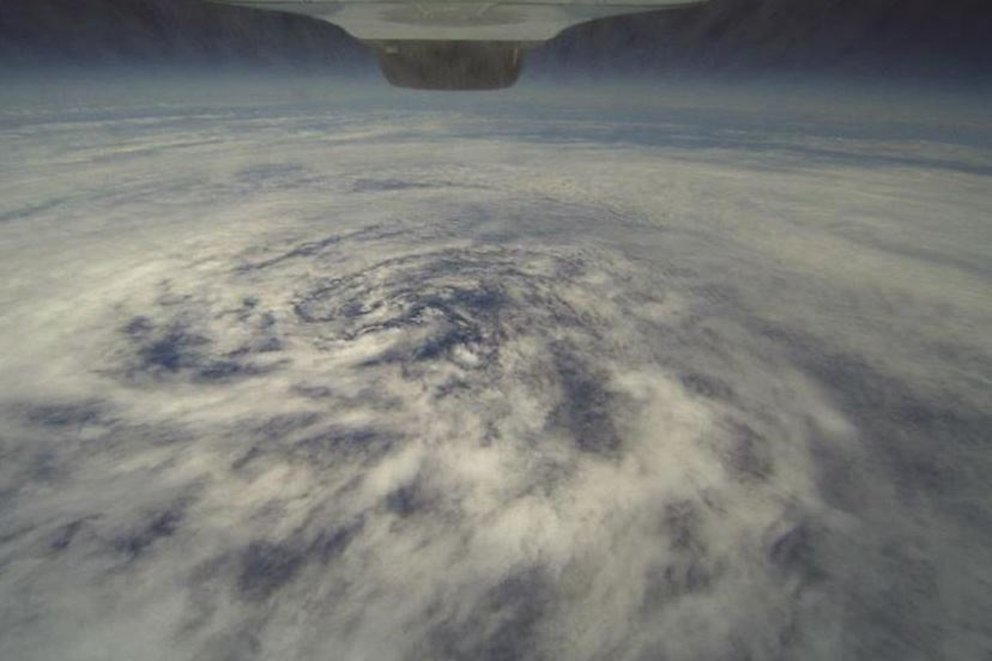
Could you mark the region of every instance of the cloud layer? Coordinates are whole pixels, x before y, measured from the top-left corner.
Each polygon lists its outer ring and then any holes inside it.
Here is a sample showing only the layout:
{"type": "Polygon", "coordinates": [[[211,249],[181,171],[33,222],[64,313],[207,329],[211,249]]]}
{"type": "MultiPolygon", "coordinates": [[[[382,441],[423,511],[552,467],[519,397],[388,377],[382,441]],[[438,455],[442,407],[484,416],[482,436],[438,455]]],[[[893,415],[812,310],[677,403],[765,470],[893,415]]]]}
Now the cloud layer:
{"type": "Polygon", "coordinates": [[[989,378],[987,228],[989,155],[979,144],[944,139],[939,125],[866,123],[852,128],[786,117],[773,129],[750,113],[669,110],[610,121],[585,117],[542,119],[539,111],[480,114],[477,109],[371,111],[358,103],[329,112],[309,106],[81,108],[47,116],[8,108],[3,115],[2,289],[0,579],[0,651],[3,658],[670,659],[785,658],[964,658],[989,648],[987,538],[983,390],[989,378]]]}

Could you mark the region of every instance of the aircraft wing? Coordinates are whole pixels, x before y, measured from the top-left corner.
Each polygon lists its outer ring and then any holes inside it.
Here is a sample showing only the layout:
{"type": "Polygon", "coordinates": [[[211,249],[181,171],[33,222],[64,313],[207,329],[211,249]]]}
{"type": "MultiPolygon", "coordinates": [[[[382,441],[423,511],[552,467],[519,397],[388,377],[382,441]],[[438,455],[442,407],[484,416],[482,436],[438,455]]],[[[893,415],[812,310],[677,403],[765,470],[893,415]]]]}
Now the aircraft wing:
{"type": "Polygon", "coordinates": [[[498,2],[459,1],[301,0],[212,0],[228,4],[308,15],[334,24],[376,49],[384,74],[395,85],[425,89],[492,89],[511,85],[519,76],[523,52],[552,38],[569,26],[602,17],[700,4],[703,0],[554,0],[498,2]]]}

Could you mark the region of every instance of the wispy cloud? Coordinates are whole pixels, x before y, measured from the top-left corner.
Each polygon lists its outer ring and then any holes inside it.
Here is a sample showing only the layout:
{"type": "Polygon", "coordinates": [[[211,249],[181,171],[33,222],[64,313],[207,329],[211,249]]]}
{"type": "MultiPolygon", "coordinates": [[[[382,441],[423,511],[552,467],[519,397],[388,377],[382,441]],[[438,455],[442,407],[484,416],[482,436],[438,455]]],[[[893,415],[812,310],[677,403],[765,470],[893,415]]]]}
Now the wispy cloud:
{"type": "Polygon", "coordinates": [[[919,658],[979,651],[988,641],[983,557],[981,440],[989,420],[981,400],[990,365],[988,277],[979,254],[989,243],[983,148],[865,136],[869,124],[829,142],[816,129],[784,135],[735,115],[641,117],[641,123],[526,122],[526,115],[452,111],[323,112],[301,107],[240,111],[41,118],[5,115],[3,172],[0,277],[0,449],[0,654],[6,658],[569,658],[919,658]]]}

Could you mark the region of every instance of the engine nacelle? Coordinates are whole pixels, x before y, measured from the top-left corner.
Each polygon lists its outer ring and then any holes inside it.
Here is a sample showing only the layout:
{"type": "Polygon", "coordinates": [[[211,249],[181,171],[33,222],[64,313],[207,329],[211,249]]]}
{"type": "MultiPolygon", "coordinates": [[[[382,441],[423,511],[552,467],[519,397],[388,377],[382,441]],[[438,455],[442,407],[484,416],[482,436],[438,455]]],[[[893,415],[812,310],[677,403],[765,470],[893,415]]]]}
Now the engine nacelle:
{"type": "Polygon", "coordinates": [[[389,82],[400,87],[441,90],[472,90],[497,89],[511,86],[521,74],[523,52],[554,37],[567,27],[598,18],[699,4],[706,0],[602,0],[598,2],[573,2],[566,0],[542,0],[532,3],[518,2],[437,1],[323,0],[212,0],[228,4],[308,15],[335,24],[376,50],[382,71],[389,82]]]}

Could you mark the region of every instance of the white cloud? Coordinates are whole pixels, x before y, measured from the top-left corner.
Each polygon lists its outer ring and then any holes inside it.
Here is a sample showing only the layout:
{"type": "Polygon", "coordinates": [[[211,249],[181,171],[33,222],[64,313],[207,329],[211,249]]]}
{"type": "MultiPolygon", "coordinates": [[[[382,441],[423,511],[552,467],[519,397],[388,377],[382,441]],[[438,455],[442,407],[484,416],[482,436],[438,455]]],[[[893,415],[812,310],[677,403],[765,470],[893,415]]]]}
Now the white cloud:
{"type": "Polygon", "coordinates": [[[2,115],[19,167],[5,162],[0,227],[0,365],[3,507],[0,511],[0,651],[5,658],[268,658],[494,658],[594,658],[853,657],[888,640],[893,655],[981,648],[988,631],[963,639],[935,595],[952,588],[954,604],[987,604],[961,577],[983,571],[967,543],[952,549],[948,534],[979,542],[961,505],[981,492],[966,464],[986,461],[966,445],[982,416],[975,388],[989,362],[987,274],[976,255],[989,230],[973,220],[990,205],[979,184],[988,154],[947,143],[824,137],[818,128],[769,130],[732,115],[693,122],[670,106],[670,116],[629,121],[538,120],[518,111],[489,114],[455,100],[450,111],[287,108],[276,106],[206,112],[91,110],[85,118],[2,115]]]}

